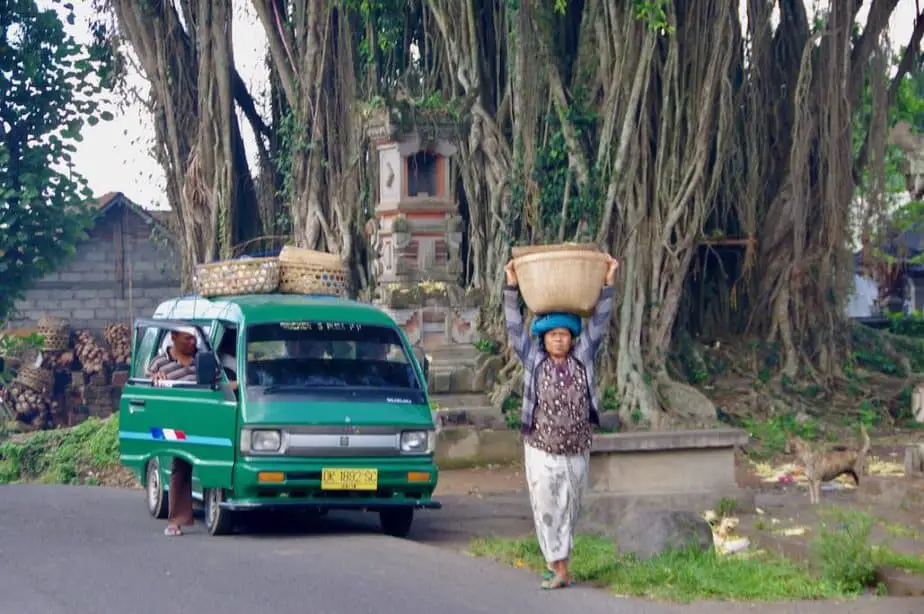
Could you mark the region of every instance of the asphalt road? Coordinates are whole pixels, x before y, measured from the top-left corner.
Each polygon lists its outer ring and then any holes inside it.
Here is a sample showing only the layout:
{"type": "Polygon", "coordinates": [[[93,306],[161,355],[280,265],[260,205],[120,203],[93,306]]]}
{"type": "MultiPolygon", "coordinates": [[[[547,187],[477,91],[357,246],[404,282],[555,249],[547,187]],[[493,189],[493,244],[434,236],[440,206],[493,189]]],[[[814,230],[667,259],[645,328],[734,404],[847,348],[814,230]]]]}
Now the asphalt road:
{"type": "MultiPolygon", "coordinates": [[[[618,598],[603,591],[578,587],[543,593],[534,574],[469,557],[450,549],[386,537],[373,530],[374,525],[334,519],[314,524],[307,530],[261,528],[256,533],[210,538],[199,525],[194,532],[175,539],[162,536],[163,523],[148,516],[141,492],[101,488],[46,486],[0,486],[0,614],[168,614],[185,612],[233,614],[276,613],[347,614],[531,614],[577,612],[584,614],[671,614],[679,611],[675,606],[618,598]]],[[[921,613],[921,600],[882,601],[839,605],[825,612],[880,612],[891,614],[921,613]]],[[[779,608],[727,607],[705,604],[682,609],[687,612],[820,612],[810,604],[779,608]]],[[[439,522],[437,512],[427,512],[420,532],[426,533],[428,525],[439,522]]]]}

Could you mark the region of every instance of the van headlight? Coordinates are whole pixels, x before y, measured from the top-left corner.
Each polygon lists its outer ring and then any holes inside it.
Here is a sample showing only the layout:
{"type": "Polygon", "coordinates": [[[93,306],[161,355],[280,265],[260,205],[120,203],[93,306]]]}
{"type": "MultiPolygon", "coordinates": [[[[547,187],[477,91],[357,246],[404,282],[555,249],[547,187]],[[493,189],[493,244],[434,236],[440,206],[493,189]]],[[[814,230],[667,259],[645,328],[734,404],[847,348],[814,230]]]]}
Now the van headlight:
{"type": "Polygon", "coordinates": [[[271,453],[278,452],[282,449],[283,439],[281,431],[273,429],[243,429],[241,435],[241,449],[242,453],[254,452],[259,453],[271,453]]]}
{"type": "Polygon", "coordinates": [[[400,449],[403,454],[431,454],[435,447],[435,432],[431,430],[421,430],[419,431],[406,431],[401,433],[400,442],[400,449]]]}

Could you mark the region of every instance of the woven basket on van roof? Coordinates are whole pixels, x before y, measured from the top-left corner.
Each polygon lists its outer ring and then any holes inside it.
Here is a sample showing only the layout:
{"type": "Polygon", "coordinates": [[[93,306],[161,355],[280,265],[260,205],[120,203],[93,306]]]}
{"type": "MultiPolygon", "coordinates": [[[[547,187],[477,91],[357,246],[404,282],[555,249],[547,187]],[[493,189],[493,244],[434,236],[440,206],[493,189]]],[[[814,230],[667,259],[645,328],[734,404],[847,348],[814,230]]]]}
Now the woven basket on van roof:
{"type": "Polygon", "coordinates": [[[53,386],[53,376],[51,371],[29,366],[23,366],[19,371],[14,381],[18,384],[35,392],[40,393],[46,393],[51,391],[53,386]]]}
{"type": "Polygon", "coordinates": [[[244,258],[197,265],[195,280],[196,290],[202,297],[273,293],[277,291],[279,282],[279,262],[277,258],[244,258]]]}
{"type": "Polygon", "coordinates": [[[70,327],[66,320],[57,317],[49,316],[43,316],[37,321],[36,331],[43,339],[43,349],[49,351],[62,351],[67,349],[70,345],[70,327]]]}
{"type": "Polygon", "coordinates": [[[532,312],[538,314],[557,312],[575,313],[585,317],[591,314],[599,297],[608,268],[608,257],[595,249],[575,249],[571,246],[562,246],[563,249],[553,250],[551,245],[542,250],[514,258],[514,266],[523,300],[532,312]]]}
{"type": "Polygon", "coordinates": [[[286,246],[281,251],[279,256],[280,268],[279,291],[283,293],[298,294],[316,294],[342,296],[346,295],[346,271],[339,256],[318,251],[286,246]]]}

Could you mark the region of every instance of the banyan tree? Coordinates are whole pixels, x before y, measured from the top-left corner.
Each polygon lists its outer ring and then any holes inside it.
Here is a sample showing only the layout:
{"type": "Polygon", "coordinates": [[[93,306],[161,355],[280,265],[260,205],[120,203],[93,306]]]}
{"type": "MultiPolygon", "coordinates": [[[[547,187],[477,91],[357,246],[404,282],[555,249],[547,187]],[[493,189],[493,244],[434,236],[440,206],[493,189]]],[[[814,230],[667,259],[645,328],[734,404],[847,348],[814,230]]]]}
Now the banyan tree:
{"type": "Polygon", "coordinates": [[[288,237],[300,245],[338,252],[351,263],[357,287],[370,283],[363,227],[368,218],[373,169],[363,137],[361,109],[373,102],[411,110],[439,106],[463,120],[455,184],[467,230],[464,283],[486,291],[482,332],[503,342],[498,302],[503,268],[513,244],[591,241],[617,254],[623,263],[605,380],[616,389],[621,413],[655,421],[673,410],[666,359],[678,334],[706,337],[746,333],[780,344],[783,374],[812,373],[823,385],[838,375],[838,356],[845,348],[844,307],[853,274],[849,243],[852,206],[861,186],[875,202],[876,182],[863,180],[880,164],[887,131],[882,114],[858,113],[872,86],[877,103],[888,106],[895,85],[915,65],[924,24],[921,14],[896,69],[889,75],[889,22],[899,0],[805,2],[801,0],[344,0],[157,0],[150,2],[96,0],[114,9],[116,29],[149,79],[161,162],[167,172],[169,200],[182,219],[187,266],[261,236],[288,237]],[[267,39],[268,103],[259,106],[236,71],[230,35],[234,11],[245,11],[260,23],[267,39]],[[241,151],[244,131],[258,143],[258,166],[251,169],[241,151]]]}

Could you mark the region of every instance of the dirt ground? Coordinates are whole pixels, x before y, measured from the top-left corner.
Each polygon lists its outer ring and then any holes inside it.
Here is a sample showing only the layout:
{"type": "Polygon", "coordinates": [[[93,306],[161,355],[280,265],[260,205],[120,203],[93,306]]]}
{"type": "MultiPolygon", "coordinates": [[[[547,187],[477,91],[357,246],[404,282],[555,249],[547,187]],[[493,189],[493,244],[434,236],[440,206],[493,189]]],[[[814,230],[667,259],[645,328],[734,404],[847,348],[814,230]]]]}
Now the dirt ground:
{"type": "Polygon", "coordinates": [[[507,466],[494,466],[486,468],[461,469],[457,470],[441,470],[435,496],[458,495],[467,495],[476,497],[480,494],[515,493],[525,492],[526,484],[522,464],[507,466]]]}

